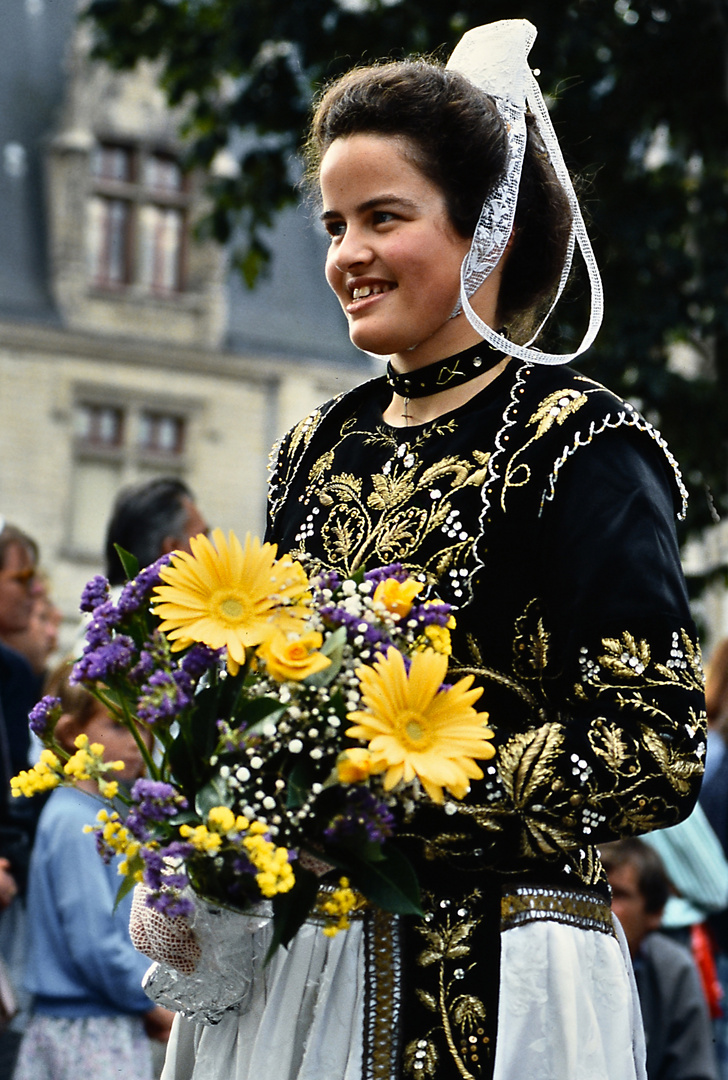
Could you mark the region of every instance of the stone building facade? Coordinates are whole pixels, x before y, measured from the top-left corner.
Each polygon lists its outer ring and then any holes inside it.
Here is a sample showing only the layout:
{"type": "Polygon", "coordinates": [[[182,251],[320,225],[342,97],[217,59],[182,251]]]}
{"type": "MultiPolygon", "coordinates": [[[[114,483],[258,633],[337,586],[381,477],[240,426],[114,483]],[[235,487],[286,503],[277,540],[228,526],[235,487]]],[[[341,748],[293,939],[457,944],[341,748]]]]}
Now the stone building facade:
{"type": "Polygon", "coordinates": [[[179,475],[190,484],[207,519],[214,525],[257,534],[263,531],[267,458],[272,442],[316,404],[361,380],[371,367],[348,343],[343,317],[322,276],[325,242],[302,208],[283,215],[272,236],[273,275],[251,294],[228,270],[225,251],[194,238],[194,226],[204,208],[204,177],[184,175],[179,167],[178,118],[166,107],[149,67],[122,76],[88,60],[86,32],[75,24],[75,0],[12,0],[0,13],[0,117],[0,513],[37,538],[55,598],[64,612],[66,641],[72,638],[82,584],[101,568],[101,547],[111,502],[122,485],[156,475],[179,475]]]}

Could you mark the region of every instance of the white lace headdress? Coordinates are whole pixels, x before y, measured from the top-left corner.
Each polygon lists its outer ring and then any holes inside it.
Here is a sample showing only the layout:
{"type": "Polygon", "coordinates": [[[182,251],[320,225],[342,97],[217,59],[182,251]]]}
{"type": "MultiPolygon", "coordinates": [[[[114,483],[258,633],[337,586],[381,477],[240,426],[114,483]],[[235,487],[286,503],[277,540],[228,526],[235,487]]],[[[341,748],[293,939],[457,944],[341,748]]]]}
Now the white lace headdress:
{"type": "Polygon", "coordinates": [[[566,167],[551,120],[536,79],[528,65],[527,58],[537,34],[536,28],[526,19],[499,21],[469,30],[457,45],[447,65],[492,97],[507,126],[509,153],[505,177],[483,206],[470,249],[461,266],[461,295],[455,314],[462,308],[468,320],[481,336],[495,348],[517,358],[543,364],[567,363],[586,350],[593,342],[601,324],[603,313],[603,291],[599,272],[570,176],[566,167]],[[524,346],[511,342],[485,323],[472,308],[470,298],[496,267],[506,249],[513,227],[527,136],[525,115],[527,106],[536,119],[537,126],[555,172],[568,198],[572,214],[572,223],[567,255],[556,296],[551,307],[533,335],[524,346]],[[587,268],[591,289],[591,311],[586,335],[575,352],[567,354],[546,353],[531,347],[560,298],[570,270],[576,242],[579,246],[587,268]]]}

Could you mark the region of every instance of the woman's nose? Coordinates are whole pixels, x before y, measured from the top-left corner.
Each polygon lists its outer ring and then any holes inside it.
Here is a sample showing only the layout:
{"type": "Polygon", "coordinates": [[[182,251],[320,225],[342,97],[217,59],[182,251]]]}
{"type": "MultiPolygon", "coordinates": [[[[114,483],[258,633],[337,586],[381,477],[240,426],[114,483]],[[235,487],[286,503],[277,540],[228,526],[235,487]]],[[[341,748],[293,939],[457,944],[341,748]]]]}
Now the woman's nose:
{"type": "Polygon", "coordinates": [[[372,250],[361,231],[349,226],[337,247],[335,255],[335,266],[342,272],[346,272],[359,265],[365,265],[370,262],[373,256],[372,250]]]}

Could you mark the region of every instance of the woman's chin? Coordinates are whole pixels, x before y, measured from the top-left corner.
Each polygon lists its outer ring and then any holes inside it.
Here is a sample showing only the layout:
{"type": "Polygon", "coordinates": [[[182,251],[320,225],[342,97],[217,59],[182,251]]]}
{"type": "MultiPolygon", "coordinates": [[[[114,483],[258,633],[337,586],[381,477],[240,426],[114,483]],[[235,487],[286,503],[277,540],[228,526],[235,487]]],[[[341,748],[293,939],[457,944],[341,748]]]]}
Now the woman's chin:
{"type": "Polygon", "coordinates": [[[404,337],[401,333],[397,334],[389,333],[359,326],[355,323],[349,323],[349,334],[351,342],[361,351],[376,355],[387,357],[397,353],[404,353],[417,346],[418,342],[404,337]]]}

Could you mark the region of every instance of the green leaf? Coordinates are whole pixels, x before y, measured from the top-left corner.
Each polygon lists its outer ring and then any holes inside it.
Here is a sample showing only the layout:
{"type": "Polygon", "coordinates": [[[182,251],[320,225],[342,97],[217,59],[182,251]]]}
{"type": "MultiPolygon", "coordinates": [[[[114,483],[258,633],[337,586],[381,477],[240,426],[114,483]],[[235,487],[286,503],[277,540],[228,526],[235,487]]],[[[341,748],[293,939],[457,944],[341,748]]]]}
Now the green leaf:
{"type": "Polygon", "coordinates": [[[322,670],[306,677],[303,681],[306,686],[323,687],[331,684],[339,673],[343,661],[344,649],[346,642],[346,631],[345,627],[339,627],[326,638],[320,651],[324,655],[329,657],[331,661],[330,665],[322,670]]]}
{"type": "Polygon", "coordinates": [[[266,965],[280,945],[287,946],[305,921],[315,904],[319,886],[319,878],[314,874],[295,865],[295,885],[288,893],[280,894],[273,898],[273,919],[274,933],[265,960],[266,965]]]}
{"type": "Polygon", "coordinates": [[[294,809],[299,807],[303,804],[310,793],[315,776],[315,768],[310,758],[301,758],[295,764],[288,778],[286,805],[288,809],[294,809]]]}
{"type": "Polygon", "coordinates": [[[220,806],[233,807],[233,794],[223,778],[217,774],[198,791],[195,801],[195,808],[203,823],[207,818],[209,811],[215,807],[220,806]]]}
{"type": "Polygon", "coordinates": [[[172,774],[189,802],[193,803],[197,792],[211,778],[213,771],[209,761],[218,743],[217,716],[217,695],[213,686],[196,695],[192,709],[184,711],[179,720],[179,732],[167,750],[166,759],[172,774]]]}
{"type": "Polygon", "coordinates": [[[260,697],[250,700],[245,700],[238,708],[235,718],[238,724],[245,724],[246,734],[253,734],[262,726],[264,722],[272,720],[276,722],[286,711],[286,706],[281,704],[279,700],[271,697],[260,697]]]}
{"type": "MultiPolygon", "coordinates": [[[[116,895],[114,903],[114,912],[123,898],[131,892],[137,883],[134,873],[132,872],[124,876],[116,895]]],[[[136,860],[132,860],[132,864],[137,861],[141,864],[141,860],[136,860]]],[[[130,864],[130,870],[132,868],[130,864]]]]}
{"type": "Polygon", "coordinates": [[[388,843],[377,862],[371,862],[356,851],[338,851],[333,854],[327,849],[325,857],[339,868],[346,871],[352,885],[374,904],[386,911],[403,915],[422,915],[419,887],[415,873],[408,859],[397,849],[388,843]]]}
{"type": "Polygon", "coordinates": [[[139,561],[134,555],[117,544],[113,544],[118,555],[125,573],[128,580],[135,578],[139,572],[139,561]]]}

